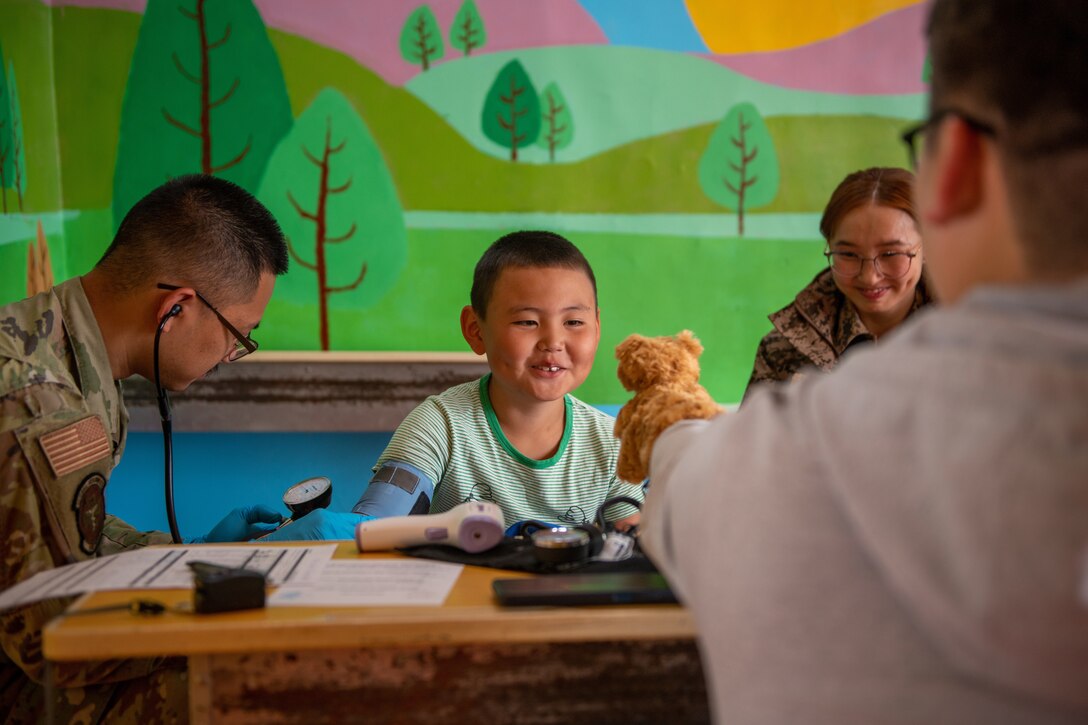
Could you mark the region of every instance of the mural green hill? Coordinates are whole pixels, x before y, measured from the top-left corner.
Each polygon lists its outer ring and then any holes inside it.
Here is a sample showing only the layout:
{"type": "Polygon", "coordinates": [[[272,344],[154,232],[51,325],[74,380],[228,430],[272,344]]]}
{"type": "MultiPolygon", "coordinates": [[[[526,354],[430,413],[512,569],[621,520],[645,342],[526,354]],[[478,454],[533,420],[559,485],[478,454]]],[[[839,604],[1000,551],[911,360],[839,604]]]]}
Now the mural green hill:
{"type": "MultiPolygon", "coordinates": [[[[388,83],[347,56],[298,37],[271,30],[270,35],[279,56],[296,118],[326,86],[336,87],[351,101],[372,131],[393,174],[405,210],[482,211],[547,211],[581,213],[716,213],[722,210],[705,197],[698,184],[697,163],[717,121],[628,143],[576,163],[514,164],[482,153],[412,93],[388,83]]],[[[101,209],[109,205],[122,96],[140,16],[118,11],[67,7],[54,10],[57,63],[58,112],[62,129],[61,162],[67,208],[101,209]],[[93,101],[95,114],[85,113],[93,101]]],[[[839,116],[768,116],[766,120],[782,162],[782,187],[776,199],[761,212],[818,212],[836,182],[847,172],[869,165],[905,163],[896,137],[907,119],[861,115],[839,116]]]]}
{"type": "MultiPolygon", "coordinates": [[[[784,88],[756,81],[699,55],[643,48],[607,45],[549,46],[490,53],[443,63],[412,78],[405,86],[436,111],[482,152],[502,158],[505,151],[485,137],[481,125],[481,112],[488,88],[503,66],[515,59],[521,63],[538,92],[551,82],[559,83],[574,111],[578,132],[560,159],[580,160],[640,139],[721,120],[729,109],[740,102],[753,102],[763,117],[809,114],[832,115],[854,114],[890,118],[921,118],[925,112],[925,98],[919,94],[870,96],[810,92],[784,88]]],[[[546,164],[549,155],[541,149],[523,153],[523,160],[546,164]]]]}

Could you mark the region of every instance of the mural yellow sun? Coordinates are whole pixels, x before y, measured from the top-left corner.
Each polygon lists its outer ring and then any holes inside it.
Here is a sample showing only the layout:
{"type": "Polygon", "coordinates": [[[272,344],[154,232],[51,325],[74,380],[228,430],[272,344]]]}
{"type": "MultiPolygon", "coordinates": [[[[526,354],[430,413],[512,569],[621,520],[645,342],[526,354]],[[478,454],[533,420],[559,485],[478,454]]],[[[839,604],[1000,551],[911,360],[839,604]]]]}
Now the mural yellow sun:
{"type": "Polygon", "coordinates": [[[719,0],[685,0],[691,18],[708,48],[716,54],[728,54],[782,50],[809,44],[830,38],[869,22],[888,12],[920,4],[920,0],[787,0],[763,0],[757,3],[723,3],[719,0]]]}

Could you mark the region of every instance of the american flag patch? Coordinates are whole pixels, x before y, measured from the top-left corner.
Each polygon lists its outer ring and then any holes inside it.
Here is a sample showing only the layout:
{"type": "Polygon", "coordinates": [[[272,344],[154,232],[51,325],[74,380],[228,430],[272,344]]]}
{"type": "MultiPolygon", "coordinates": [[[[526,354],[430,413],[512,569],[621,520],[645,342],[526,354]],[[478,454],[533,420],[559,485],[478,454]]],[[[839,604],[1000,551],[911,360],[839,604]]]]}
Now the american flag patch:
{"type": "Polygon", "coordinates": [[[112,453],[112,446],[101,419],[92,415],[65,427],[42,436],[39,440],[47,460],[55,475],[60,477],[83,467],[112,453]]]}

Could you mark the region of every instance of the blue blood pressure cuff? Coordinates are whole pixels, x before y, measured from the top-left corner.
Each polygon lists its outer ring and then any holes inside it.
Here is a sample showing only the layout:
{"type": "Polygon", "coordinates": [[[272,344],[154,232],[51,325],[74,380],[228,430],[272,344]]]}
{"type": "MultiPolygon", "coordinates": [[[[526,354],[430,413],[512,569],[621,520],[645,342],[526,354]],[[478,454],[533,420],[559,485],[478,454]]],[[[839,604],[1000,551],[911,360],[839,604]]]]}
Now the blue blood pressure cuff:
{"type": "Polygon", "coordinates": [[[367,488],[352,510],[355,513],[377,517],[428,514],[434,490],[434,481],[419,469],[411,464],[397,461],[385,461],[371,479],[367,488]]]}

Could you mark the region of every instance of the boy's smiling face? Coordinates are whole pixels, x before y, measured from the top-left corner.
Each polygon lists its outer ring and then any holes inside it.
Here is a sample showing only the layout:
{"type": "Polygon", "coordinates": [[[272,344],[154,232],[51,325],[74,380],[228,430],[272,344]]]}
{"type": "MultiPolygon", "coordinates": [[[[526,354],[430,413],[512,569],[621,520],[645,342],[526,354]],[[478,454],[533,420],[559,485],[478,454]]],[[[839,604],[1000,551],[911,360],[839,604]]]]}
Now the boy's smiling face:
{"type": "Polygon", "coordinates": [[[583,271],[561,267],[512,267],[504,270],[497,279],[483,320],[469,305],[461,313],[462,332],[475,353],[487,355],[492,374],[492,397],[516,405],[522,405],[559,400],[584,382],[591,369],[600,338],[599,314],[592,285],[583,271]]]}

